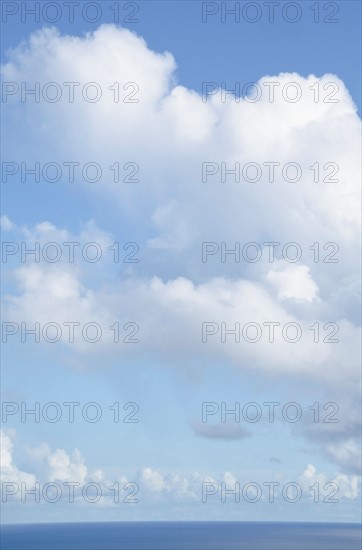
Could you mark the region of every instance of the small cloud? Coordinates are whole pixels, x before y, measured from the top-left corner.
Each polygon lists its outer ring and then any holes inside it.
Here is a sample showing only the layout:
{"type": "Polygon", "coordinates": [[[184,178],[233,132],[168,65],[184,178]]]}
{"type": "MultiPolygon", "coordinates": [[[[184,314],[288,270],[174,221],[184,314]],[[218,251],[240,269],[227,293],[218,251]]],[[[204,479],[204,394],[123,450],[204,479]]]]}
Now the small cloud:
{"type": "Polygon", "coordinates": [[[1,229],[5,231],[9,231],[13,229],[14,227],[14,225],[12,221],[6,215],[2,215],[0,218],[1,229]]]}
{"type": "Polygon", "coordinates": [[[272,456],[270,457],[269,458],[269,462],[273,463],[277,463],[280,464],[282,462],[281,459],[277,458],[279,457],[272,456]]]}
{"type": "Polygon", "coordinates": [[[199,422],[192,425],[195,435],[209,439],[234,440],[238,440],[250,437],[251,434],[246,429],[239,425],[229,423],[213,424],[208,424],[199,422]]]}

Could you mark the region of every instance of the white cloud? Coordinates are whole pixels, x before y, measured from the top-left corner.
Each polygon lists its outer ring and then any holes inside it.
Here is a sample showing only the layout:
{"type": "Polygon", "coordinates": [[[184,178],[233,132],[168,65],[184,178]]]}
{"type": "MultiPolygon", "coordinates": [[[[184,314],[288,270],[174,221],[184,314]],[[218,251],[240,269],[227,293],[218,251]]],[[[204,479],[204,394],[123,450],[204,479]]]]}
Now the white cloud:
{"type": "MultiPolygon", "coordinates": [[[[31,467],[36,470],[36,474],[30,474],[19,471],[13,462],[13,453],[15,432],[6,433],[1,431],[1,444],[2,452],[1,459],[3,480],[19,483],[19,480],[25,482],[28,487],[37,480],[49,482],[56,481],[72,481],[84,484],[91,474],[85,464],[85,460],[78,449],[75,449],[70,456],[64,449],[56,449],[53,453],[48,444],[44,443],[36,447],[26,449],[26,454],[31,467]]],[[[102,471],[98,470],[96,473],[97,478],[102,477],[102,471]]]]}
{"type": "Polygon", "coordinates": [[[339,464],[342,468],[352,470],[356,472],[361,472],[361,453],[360,438],[357,437],[357,439],[350,438],[344,441],[341,441],[335,444],[327,444],[325,451],[327,456],[331,459],[339,464]]]}
{"type": "MultiPolygon", "coordinates": [[[[313,301],[317,286],[326,298],[343,286],[359,266],[355,251],[359,241],[359,182],[360,178],[359,145],[360,122],[353,102],[343,82],[335,75],[302,77],[294,72],[260,78],[259,85],[266,91],[265,83],[272,81],[278,83],[278,90],[291,81],[297,83],[302,91],[302,99],[296,103],[287,103],[278,92],[274,104],[267,101],[267,93],[258,103],[228,101],[223,104],[216,93],[206,104],[195,91],[176,85],[174,75],[176,65],[171,55],[155,53],[148,48],[144,40],[127,30],[110,25],[104,25],[83,37],[64,36],[54,29],[44,29],[33,34],[28,44],[13,50],[3,68],[3,79],[30,83],[36,73],[38,82],[99,82],[103,89],[102,99],[96,103],[86,103],[79,92],[73,104],[63,99],[57,103],[34,102],[18,103],[16,108],[28,115],[21,118],[23,143],[18,144],[19,160],[41,158],[45,162],[51,160],[86,162],[92,159],[102,164],[104,172],[101,181],[95,185],[84,184],[84,192],[96,193],[98,200],[117,204],[123,221],[130,229],[135,228],[143,243],[150,248],[147,264],[163,272],[166,279],[171,267],[176,266],[179,274],[188,277],[196,271],[198,278],[205,279],[231,269],[230,263],[199,266],[201,241],[235,242],[296,241],[303,247],[302,265],[284,275],[289,277],[288,289],[278,294],[282,297],[313,301]],[[219,175],[205,183],[201,182],[201,162],[227,162],[229,168],[236,162],[281,163],[274,183],[269,183],[266,168],[257,183],[227,181],[221,185],[219,175]],[[123,161],[137,161],[140,167],[140,181],[137,185],[113,184],[107,167],[121,156],[123,161]],[[140,88],[138,104],[114,103],[109,86],[117,80],[137,82],[140,88]],[[310,87],[317,82],[321,89],[333,81],[339,89],[337,103],[315,102],[310,87]],[[338,183],[314,182],[310,167],[319,161],[322,181],[329,171],[323,168],[328,161],[339,166],[338,183]],[[286,162],[298,162],[303,170],[303,177],[296,183],[286,183],[279,175],[286,162]],[[323,244],[336,241],[341,250],[339,266],[324,264],[323,244]],[[309,248],[316,240],[320,243],[322,258],[316,264],[309,248]],[[299,277],[303,290],[294,287],[299,277]]],[[[10,109],[6,120],[17,130],[10,109]]],[[[245,271],[245,266],[239,265],[239,271],[245,271]]]]}
{"type": "Polygon", "coordinates": [[[28,488],[33,488],[36,481],[36,477],[33,474],[22,471],[14,464],[13,457],[13,446],[14,448],[13,439],[14,433],[9,431],[0,430],[1,468],[1,481],[4,483],[16,483],[19,487],[21,483],[25,483],[28,488]]]}
{"type": "Polygon", "coordinates": [[[70,479],[82,483],[85,481],[87,474],[87,468],[84,463],[84,460],[78,449],[75,449],[71,457],[62,449],[57,449],[55,452],[48,455],[47,460],[50,471],[50,481],[57,479],[62,480],[66,480],[70,479]]]}
{"type": "MultiPolygon", "coordinates": [[[[75,329],[74,343],[70,344],[69,350],[86,352],[90,354],[89,358],[98,352],[119,353],[119,347],[114,342],[114,332],[108,328],[117,322],[121,328],[128,322],[135,322],[139,325],[138,344],[122,347],[125,358],[130,352],[134,357],[149,353],[176,364],[198,360],[200,365],[213,358],[223,359],[243,369],[259,370],[269,374],[282,373],[287,375],[306,374],[331,382],[336,381],[351,384],[359,379],[358,352],[359,330],[353,324],[344,319],[335,319],[339,326],[338,345],[324,342],[314,343],[314,332],[309,327],[318,319],[309,317],[302,319],[287,310],[261,283],[223,278],[212,279],[206,283],[195,285],[189,279],[179,278],[165,282],[157,277],[149,279],[127,279],[93,290],[84,283],[76,268],[58,264],[28,264],[16,269],[14,275],[20,293],[5,296],[4,320],[19,323],[24,322],[32,326],[38,321],[42,327],[48,323],[58,323],[61,328],[61,341],[69,344],[69,330],[64,323],[79,322],[81,327],[75,329]],[[82,337],[82,328],[89,322],[97,322],[102,332],[98,343],[87,343],[82,337]],[[292,343],[283,339],[283,329],[289,323],[295,323],[301,335],[299,341],[292,343]],[[225,343],[221,342],[221,323],[225,323],[225,328],[232,329],[239,325],[240,341],[236,343],[235,336],[228,336],[225,343]],[[203,323],[217,323],[216,334],[208,337],[206,343],[201,340],[203,323]],[[275,330],[275,341],[270,343],[269,326],[263,324],[271,321],[279,323],[275,330]],[[251,328],[249,333],[242,332],[247,323],[257,323],[258,329],[251,328]],[[258,334],[259,341],[253,343],[247,340],[258,334]]],[[[294,337],[297,329],[292,328],[287,337],[294,337]]],[[[8,338],[20,338],[20,333],[8,338]]]]}
{"type": "Polygon", "coordinates": [[[155,471],[150,468],[144,468],[142,472],[142,480],[147,488],[151,490],[156,492],[160,492],[165,487],[165,483],[162,475],[156,471],[155,471]]]}
{"type": "Polygon", "coordinates": [[[233,476],[233,474],[229,472],[225,472],[223,479],[224,482],[227,488],[230,489],[235,488],[235,484],[237,483],[237,479],[233,476]]]}
{"type": "Polygon", "coordinates": [[[12,230],[14,226],[13,222],[9,219],[9,217],[5,215],[3,215],[0,217],[1,229],[4,231],[8,231],[12,230]]]}
{"type": "MultiPolygon", "coordinates": [[[[339,499],[343,497],[347,499],[357,499],[360,493],[360,486],[361,480],[359,476],[350,476],[340,473],[336,474],[332,479],[324,473],[318,473],[314,465],[308,464],[301,477],[300,478],[301,485],[307,489],[316,483],[319,485],[320,494],[323,489],[328,496],[331,495],[332,489],[336,489],[335,495],[330,498],[339,499]],[[334,483],[334,488],[331,485],[325,486],[330,483],[334,483]]],[[[313,498],[313,493],[311,492],[311,498],[313,498]]]]}
{"type": "Polygon", "coordinates": [[[285,267],[281,261],[278,266],[268,272],[266,279],[277,289],[279,300],[290,299],[295,299],[299,301],[313,302],[317,298],[318,292],[318,288],[310,274],[310,268],[305,265],[285,267]]]}
{"type": "MultiPolygon", "coordinates": [[[[96,505],[102,507],[115,505],[110,487],[114,485],[115,480],[109,476],[100,468],[91,471],[87,468],[84,457],[76,448],[70,456],[64,449],[57,449],[53,452],[46,443],[27,450],[27,457],[32,463],[31,469],[37,473],[26,473],[19,470],[13,462],[13,441],[14,433],[2,434],[2,467],[1,476],[3,482],[24,483],[27,490],[33,488],[36,481],[40,486],[40,491],[45,483],[54,482],[64,489],[63,484],[67,482],[78,483],[81,492],[86,483],[98,483],[102,488],[102,497],[96,505]]],[[[198,472],[179,472],[173,471],[163,472],[148,466],[139,471],[135,471],[132,475],[132,481],[133,487],[137,488],[144,504],[161,501],[179,503],[186,501],[201,502],[202,484],[207,482],[217,484],[223,482],[228,490],[236,489],[238,482],[241,488],[251,481],[246,478],[245,471],[239,474],[228,471],[221,472],[216,476],[198,472]]],[[[325,491],[329,492],[330,486],[324,486],[332,482],[338,487],[337,499],[356,499],[360,493],[360,478],[356,476],[349,476],[343,473],[336,474],[332,477],[324,473],[317,473],[316,467],[309,463],[297,480],[300,484],[304,493],[313,499],[313,492],[310,488],[313,484],[318,483],[320,492],[325,491]]],[[[273,474],[274,481],[279,481],[279,486],[276,490],[276,499],[281,498],[281,487],[292,480],[285,474],[273,474]]],[[[259,483],[261,488],[266,480],[265,473],[256,471],[253,477],[253,482],[259,483]]],[[[117,479],[122,487],[129,482],[126,476],[118,475],[117,479]]],[[[84,505],[84,500],[75,492],[75,502],[84,505]]],[[[255,488],[250,487],[247,492],[250,498],[255,488]]],[[[267,492],[263,491],[262,500],[267,501],[267,492]]],[[[19,489],[14,498],[19,498],[23,490],[19,489]]]]}
{"type": "MultiPolygon", "coordinates": [[[[256,103],[228,101],[222,104],[218,94],[205,104],[196,92],[174,84],[175,62],[170,54],[159,54],[150,50],[142,39],[127,30],[105,24],[82,38],[63,36],[54,29],[45,29],[32,35],[29,46],[23,45],[10,54],[9,62],[3,66],[4,81],[31,82],[35,73],[39,82],[81,82],[99,82],[103,90],[102,97],[98,103],[87,103],[78,92],[74,104],[63,99],[56,103],[34,103],[30,100],[16,106],[28,114],[31,128],[43,145],[42,156],[58,150],[60,161],[73,159],[76,150],[77,161],[101,160],[104,164],[118,158],[121,150],[123,159],[137,161],[141,168],[142,177],[136,191],[130,191],[129,186],[111,184],[108,171],[102,179],[102,184],[95,186],[102,197],[117,201],[123,215],[138,213],[138,221],[155,219],[156,243],[168,241],[171,233],[175,250],[179,250],[185,238],[181,231],[173,235],[174,227],[187,227],[191,235],[198,234],[203,241],[216,234],[220,240],[229,240],[241,235],[247,240],[284,235],[287,239],[313,243],[317,239],[327,242],[334,236],[347,245],[354,244],[359,223],[358,192],[359,172],[359,120],[355,107],[343,82],[335,75],[301,77],[296,72],[264,77],[258,83],[263,89],[265,82],[274,81],[282,87],[290,81],[296,82],[304,93],[298,103],[288,103],[277,93],[274,104],[264,99],[256,103]],[[304,170],[302,179],[296,183],[283,182],[278,175],[274,183],[269,183],[266,169],[258,183],[201,183],[201,162],[246,162],[298,162],[304,170]],[[135,82],[139,85],[139,103],[114,103],[110,87],[116,81],[135,82]],[[309,167],[319,161],[323,177],[328,173],[322,169],[326,161],[339,164],[338,183],[314,183],[309,167]],[[310,86],[317,82],[321,87],[332,81],[339,87],[337,103],[314,102],[310,86]],[[172,216],[165,216],[170,200],[174,204],[172,216]]],[[[31,144],[27,153],[19,142],[19,154],[32,159],[31,144]]],[[[37,138],[32,142],[39,152],[37,138]]],[[[24,141],[27,135],[27,128],[23,128],[24,141]]]]}

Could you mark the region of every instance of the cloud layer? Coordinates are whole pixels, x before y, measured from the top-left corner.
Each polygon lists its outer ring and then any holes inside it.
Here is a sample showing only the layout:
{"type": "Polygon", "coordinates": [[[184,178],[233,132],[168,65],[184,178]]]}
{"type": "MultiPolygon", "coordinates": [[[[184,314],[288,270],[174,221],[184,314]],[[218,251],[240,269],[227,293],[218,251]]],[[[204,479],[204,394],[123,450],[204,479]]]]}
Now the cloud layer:
{"type": "MultiPolygon", "coordinates": [[[[9,96],[4,111],[4,125],[9,131],[9,147],[17,153],[5,151],[6,160],[21,163],[80,163],[97,162],[102,168],[102,177],[94,184],[75,178],[83,193],[108,212],[110,226],[118,225],[117,234],[90,221],[78,231],[56,225],[46,214],[23,228],[10,214],[1,221],[10,241],[40,242],[95,241],[106,251],[115,240],[124,241],[125,227],[142,251],[139,265],[114,265],[109,261],[95,265],[81,262],[20,262],[16,256],[10,265],[15,280],[7,294],[3,319],[17,324],[80,323],[97,322],[103,329],[102,338],[94,345],[77,336],[72,344],[62,337],[63,351],[75,364],[112,360],[115,356],[125,369],[132,359],[155,360],[174,367],[200,369],[215,361],[244,374],[258,372],[270,379],[280,376],[314,386],[314,392],[331,389],[346,406],[343,413],[349,419],[360,394],[358,281],[359,277],[359,242],[360,121],[347,88],[335,74],[303,77],[295,73],[263,76],[257,84],[265,91],[271,81],[276,84],[274,102],[265,93],[257,103],[228,96],[224,103],[220,92],[203,101],[200,94],[177,83],[177,65],[171,54],[152,52],[143,39],[125,29],[105,24],[82,38],[60,34],[56,29],[42,29],[9,54],[9,61],[2,67],[3,81],[34,86],[34,74],[40,87],[38,104],[30,94],[22,102],[20,92],[9,96]],[[256,322],[264,329],[260,340],[235,342],[231,335],[222,342],[222,322],[227,329],[256,322]],[[115,345],[110,325],[137,322],[139,342],[133,345],[115,345]],[[235,255],[221,253],[249,242],[257,243],[262,251],[260,262],[235,261],[235,255]],[[138,163],[137,182],[115,182],[109,166],[138,163]],[[314,342],[316,322],[324,338],[327,323],[338,323],[338,343],[314,342]],[[280,334],[287,323],[300,326],[304,336],[296,343],[287,342],[280,334]],[[331,81],[337,90],[336,101],[316,101],[311,89],[327,90],[331,81]],[[295,264],[282,256],[283,245],[296,242],[303,254],[295,264]],[[299,101],[286,101],[280,91],[292,81],[303,93],[299,101]],[[289,163],[300,168],[302,176],[296,181],[289,181],[282,169],[289,163]],[[247,179],[245,169],[249,162],[260,167],[260,178],[247,179]],[[210,243],[217,252],[202,262],[202,242],[210,243]],[[266,323],[279,323],[274,343],[270,343],[266,323]],[[202,342],[202,323],[218,329],[202,342]],[[85,100],[84,93],[101,89],[99,101],[85,100]],[[43,94],[61,90],[59,101],[46,101],[43,94]],[[270,261],[268,243],[278,243],[274,262],[270,261]],[[203,181],[205,162],[215,173],[203,181]],[[223,169],[240,170],[240,181],[232,174],[223,174],[223,169]],[[69,83],[74,83],[74,101],[69,101],[69,83]],[[275,178],[270,177],[270,164],[275,162],[275,178]],[[351,393],[351,402],[344,401],[345,392],[351,393]]],[[[303,435],[312,443],[320,438],[325,457],[355,473],[359,457],[358,429],[345,430],[336,442],[307,427],[303,435]]],[[[55,476],[86,475],[81,457],[43,448],[38,456],[55,476]]],[[[159,493],[175,486],[180,493],[191,494],[190,480],[169,478],[147,466],[141,476],[146,486],[159,493]]],[[[5,439],[5,474],[20,478],[29,475],[15,468],[11,456],[11,440],[5,439]]],[[[210,428],[200,436],[234,439],[241,433],[218,434],[210,428]]],[[[8,178],[7,186],[20,185],[21,171],[8,178]]],[[[52,185],[64,186],[64,206],[72,199],[63,180],[52,185]]],[[[303,476],[312,480],[317,474],[311,465],[303,476]]],[[[36,183],[29,176],[25,185],[32,186],[37,197],[36,183]]],[[[355,495],[354,480],[346,490],[355,495]]],[[[358,417],[352,426],[361,425],[358,417]]]]}

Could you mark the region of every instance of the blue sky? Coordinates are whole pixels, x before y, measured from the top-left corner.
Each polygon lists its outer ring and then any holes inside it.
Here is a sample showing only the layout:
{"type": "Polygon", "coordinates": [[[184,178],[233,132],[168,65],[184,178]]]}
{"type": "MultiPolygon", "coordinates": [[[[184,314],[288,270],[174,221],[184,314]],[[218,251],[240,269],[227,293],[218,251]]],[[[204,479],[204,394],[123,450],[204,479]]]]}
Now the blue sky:
{"type": "MultiPolygon", "coordinates": [[[[5,331],[20,327],[3,346],[2,398],[7,407],[55,402],[63,414],[58,423],[12,414],[4,425],[4,483],[99,483],[104,493],[101,502],[19,502],[20,491],[4,505],[4,522],[53,521],[191,519],[297,520],[358,521],[359,474],[358,469],[360,418],[355,409],[359,399],[358,294],[359,265],[355,252],[360,241],[358,204],[360,77],[360,2],[331,3],[339,8],[336,23],[313,22],[312,2],[298,2],[302,18],[294,24],[283,20],[279,7],[271,24],[263,3],[260,22],[221,20],[222,3],[204,3],[218,12],[202,23],[202,2],[138,2],[119,13],[125,14],[136,5],[138,22],[113,25],[109,2],[98,3],[102,15],[95,25],[77,16],[72,24],[64,14],[50,31],[44,20],[22,22],[18,12],[3,22],[3,82],[61,83],[73,81],[101,83],[102,101],[90,104],[77,95],[75,104],[20,101],[17,94],[3,105],[3,169],[16,162],[20,170],[3,182],[3,240],[9,255],[3,264],[4,306],[5,331]],[[258,504],[221,502],[220,493],[202,503],[202,483],[272,483],[299,483],[304,497],[294,505],[279,494],[273,504],[262,498],[258,504]],[[225,104],[217,93],[202,102],[202,83],[258,83],[262,89],[271,80],[281,89],[296,81],[303,93],[302,100],[247,103],[229,95],[225,104]],[[260,183],[220,181],[219,172],[205,184],[201,180],[202,163],[256,163],[264,168],[260,183]],[[222,422],[219,412],[203,424],[202,404],[208,402],[220,409],[257,403],[263,412],[260,422],[222,422]],[[29,166],[53,162],[64,168],[59,182],[21,180],[21,162],[29,166]],[[221,259],[222,242],[230,250],[238,243],[259,243],[263,258],[257,263],[221,259]],[[21,340],[21,322],[30,327],[55,323],[62,328],[61,342],[21,340]],[[274,184],[267,180],[264,162],[297,163],[304,175],[296,185],[278,176],[274,184]],[[99,182],[67,181],[66,162],[97,163],[103,170],[99,182]],[[237,322],[262,326],[261,340],[252,344],[242,331],[240,342],[221,341],[221,322],[231,329],[237,322]],[[21,246],[33,247],[36,241],[42,254],[48,243],[56,243],[63,253],[60,262],[21,260],[21,246]],[[85,342],[77,331],[74,342],[66,341],[67,323],[97,323],[103,333],[97,343],[85,342]],[[109,488],[114,482],[138,484],[139,503],[114,505],[109,488]],[[112,103],[109,84],[139,83],[138,104],[112,103]],[[138,183],[113,182],[109,165],[137,163],[138,183]],[[328,493],[328,482],[339,486],[339,503],[313,502],[310,487],[317,482],[328,493]],[[326,162],[338,167],[338,182],[313,182],[310,166],[319,161],[324,176],[326,162]],[[310,86],[330,92],[330,84],[339,88],[336,103],[312,102],[310,86]],[[102,417],[97,423],[87,422],[78,411],[90,401],[101,407],[102,417]],[[114,342],[110,326],[119,322],[122,339],[138,324],[137,343],[114,342]],[[281,416],[283,405],[293,402],[302,410],[302,419],[294,424],[281,416]],[[299,343],[285,342],[282,328],[292,322],[303,331],[299,343]],[[111,406],[119,402],[121,417],[138,407],[134,423],[113,422],[111,406]],[[88,243],[96,243],[103,253],[99,262],[85,261],[81,252],[88,243]],[[282,250],[293,241],[303,253],[298,263],[287,261],[282,250]],[[219,252],[202,262],[202,243],[216,243],[219,252]],[[218,332],[202,343],[203,323],[218,323],[218,332]],[[275,423],[268,420],[266,402],[280,403],[275,423]],[[74,424],[67,421],[67,402],[79,402],[74,424]],[[274,344],[269,342],[265,323],[278,322],[274,344]],[[268,260],[268,242],[279,242],[274,263],[268,260]],[[66,242],[77,243],[74,263],[68,261],[66,242]],[[313,422],[312,405],[318,402],[321,413],[320,422],[313,422]],[[322,341],[338,327],[338,344],[322,341]],[[120,243],[121,262],[114,262],[114,242],[120,243]],[[338,404],[337,423],[325,421],[338,404]],[[316,322],[322,335],[318,343],[312,341],[316,322]],[[134,250],[137,262],[122,261],[134,250]],[[328,262],[330,252],[339,262],[328,262]],[[316,242],[321,257],[316,262],[316,242]]],[[[332,17],[327,2],[318,2],[321,18],[332,17]]]]}

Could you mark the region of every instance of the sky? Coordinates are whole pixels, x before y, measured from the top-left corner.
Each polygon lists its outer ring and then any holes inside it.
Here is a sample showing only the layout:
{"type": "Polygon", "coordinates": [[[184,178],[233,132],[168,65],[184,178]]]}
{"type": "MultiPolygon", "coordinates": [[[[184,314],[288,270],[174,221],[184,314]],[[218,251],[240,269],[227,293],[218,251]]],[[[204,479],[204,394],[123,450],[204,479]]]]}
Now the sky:
{"type": "Polygon", "coordinates": [[[2,375],[2,519],[5,523],[66,521],[211,520],[357,522],[360,518],[360,258],[360,25],[360,2],[168,2],[77,2],[70,18],[68,2],[2,2],[2,266],[3,270],[2,375]]]}

